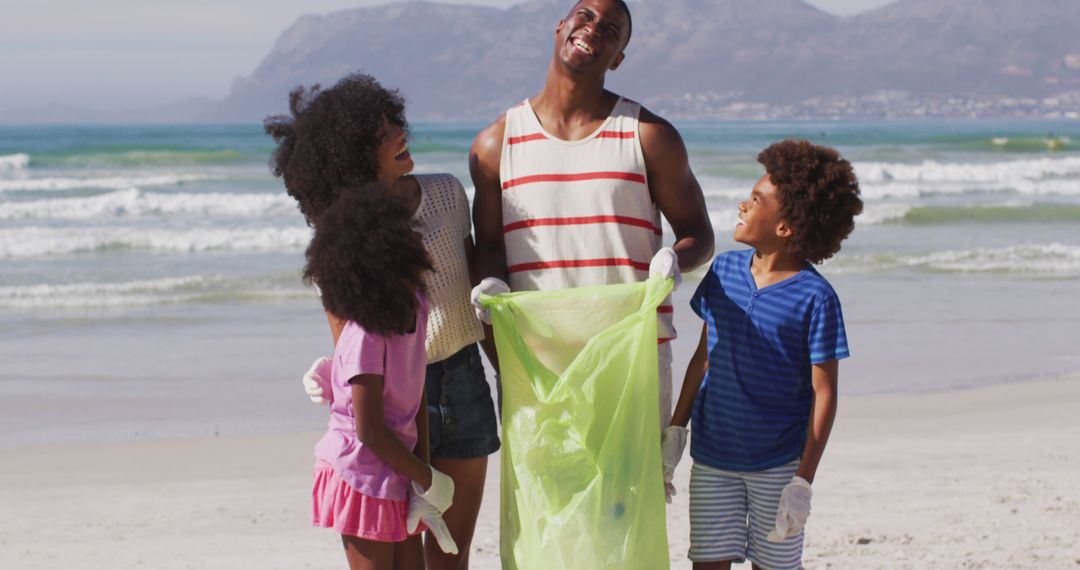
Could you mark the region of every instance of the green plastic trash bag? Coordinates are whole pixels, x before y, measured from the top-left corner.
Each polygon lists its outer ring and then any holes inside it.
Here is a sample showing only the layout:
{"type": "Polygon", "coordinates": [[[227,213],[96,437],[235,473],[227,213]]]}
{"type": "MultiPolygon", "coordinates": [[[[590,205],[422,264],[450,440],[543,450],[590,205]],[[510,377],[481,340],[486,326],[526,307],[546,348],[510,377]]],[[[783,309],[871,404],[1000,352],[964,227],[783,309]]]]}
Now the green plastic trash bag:
{"type": "Polygon", "coordinates": [[[655,277],[640,283],[537,292],[512,293],[481,299],[490,310],[499,360],[502,384],[501,557],[504,570],[608,569],[615,570],[661,570],[669,568],[665,505],[661,464],[656,309],[672,289],[672,281],[655,277]]]}

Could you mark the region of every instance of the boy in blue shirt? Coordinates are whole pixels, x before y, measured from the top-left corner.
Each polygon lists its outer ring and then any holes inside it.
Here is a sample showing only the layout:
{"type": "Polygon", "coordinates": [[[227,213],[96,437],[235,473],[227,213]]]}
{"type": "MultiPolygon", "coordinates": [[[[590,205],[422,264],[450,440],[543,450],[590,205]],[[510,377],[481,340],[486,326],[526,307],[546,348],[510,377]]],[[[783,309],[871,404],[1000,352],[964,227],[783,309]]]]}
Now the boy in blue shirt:
{"type": "Polygon", "coordinates": [[[671,493],[670,479],[685,447],[688,420],[692,420],[691,456],[694,460],[690,486],[691,545],[689,555],[695,570],[728,569],[732,563],[750,559],[755,569],[801,569],[803,528],[810,511],[811,486],[835,417],[837,401],[838,361],[849,356],[840,303],[833,288],[812,266],[833,256],[854,227],[854,218],[863,208],[853,167],[832,149],[790,139],[771,146],[757,156],[766,169],[747,200],[741,203],[734,239],[753,248],[719,254],[690,301],[693,309],[705,322],[698,348],[691,359],[671,423],[662,436],[666,487],[671,493]]]}

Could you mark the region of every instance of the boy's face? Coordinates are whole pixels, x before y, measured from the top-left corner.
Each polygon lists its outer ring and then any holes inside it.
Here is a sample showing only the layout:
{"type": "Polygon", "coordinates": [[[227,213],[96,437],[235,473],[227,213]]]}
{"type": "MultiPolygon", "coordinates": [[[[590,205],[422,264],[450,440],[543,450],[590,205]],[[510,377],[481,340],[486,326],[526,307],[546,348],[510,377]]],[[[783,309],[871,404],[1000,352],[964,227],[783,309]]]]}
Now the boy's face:
{"type": "Polygon", "coordinates": [[[739,220],[735,228],[733,236],[735,240],[760,250],[774,250],[782,246],[792,233],[779,214],[780,206],[777,188],[773,185],[767,173],[759,179],[752,190],[750,198],[739,204],[739,220]]]}

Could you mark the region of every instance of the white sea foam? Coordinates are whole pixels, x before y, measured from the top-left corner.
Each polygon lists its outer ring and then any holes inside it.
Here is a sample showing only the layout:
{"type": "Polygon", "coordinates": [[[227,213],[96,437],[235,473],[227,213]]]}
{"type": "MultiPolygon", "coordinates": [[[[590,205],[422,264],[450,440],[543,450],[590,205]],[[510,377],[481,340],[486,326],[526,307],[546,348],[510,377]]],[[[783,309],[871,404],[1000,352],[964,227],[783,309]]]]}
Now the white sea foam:
{"type": "Polygon", "coordinates": [[[105,308],[128,306],[142,306],[185,301],[194,295],[211,280],[201,276],[180,277],[112,283],[98,283],[92,282],[61,284],[43,284],[0,287],[0,307],[20,309],[50,309],[105,308]]]}
{"type": "Polygon", "coordinates": [[[164,252],[247,251],[286,251],[305,247],[311,237],[311,229],[304,227],[240,229],[201,229],[179,230],[155,229],[151,230],[119,227],[67,228],[20,227],[0,230],[0,258],[26,258],[63,255],[114,249],[131,249],[164,252]]]}
{"type": "Polygon", "coordinates": [[[5,155],[0,155],[0,171],[11,170],[21,170],[28,167],[30,160],[30,155],[23,153],[15,153],[17,154],[5,155]]]}
{"type": "Polygon", "coordinates": [[[910,204],[882,203],[868,203],[864,205],[864,211],[854,219],[858,225],[877,225],[902,219],[911,211],[914,206],[910,204]]]}
{"type": "Polygon", "coordinates": [[[0,180],[0,192],[9,191],[62,191],[78,189],[101,189],[120,190],[136,187],[154,187],[173,186],[190,182],[219,179],[220,176],[197,174],[160,174],[158,175],[90,177],[83,178],[65,177],[37,178],[29,178],[13,180],[0,180]]]}
{"type": "Polygon", "coordinates": [[[926,161],[916,164],[869,162],[861,162],[853,164],[861,183],[998,183],[1007,184],[1019,181],[1032,181],[1055,177],[1080,175],[1080,157],[1068,157],[1066,158],[1049,158],[980,163],[942,163],[934,161],[926,161]]]}
{"type": "Polygon", "coordinates": [[[164,217],[180,215],[196,215],[202,217],[255,218],[292,213],[296,211],[295,202],[285,194],[233,194],[211,193],[206,194],[184,193],[177,194],[147,193],[133,188],[90,197],[39,200],[19,202],[0,202],[0,219],[45,219],[82,220],[102,218],[117,218],[164,217]]]}
{"type": "Polygon", "coordinates": [[[868,255],[839,256],[826,264],[831,273],[855,273],[888,270],[906,267],[953,273],[976,274],[1002,274],[1023,277],[1080,277],[1080,246],[1057,243],[1043,244],[1026,244],[995,248],[977,248],[961,250],[946,250],[913,255],[874,254],[868,255]]]}

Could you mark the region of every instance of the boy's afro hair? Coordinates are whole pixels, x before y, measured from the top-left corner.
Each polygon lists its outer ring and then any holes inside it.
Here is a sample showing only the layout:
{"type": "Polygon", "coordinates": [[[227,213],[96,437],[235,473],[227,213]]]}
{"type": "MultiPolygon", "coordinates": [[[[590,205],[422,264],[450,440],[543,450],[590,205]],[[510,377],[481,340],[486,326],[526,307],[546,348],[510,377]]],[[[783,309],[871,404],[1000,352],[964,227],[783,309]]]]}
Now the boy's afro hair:
{"type": "Polygon", "coordinates": [[[407,333],[412,328],[417,307],[416,289],[424,289],[424,272],[433,268],[423,243],[415,233],[411,221],[412,213],[404,203],[390,194],[384,185],[372,183],[362,187],[341,189],[337,200],[314,219],[314,236],[306,251],[307,263],[303,275],[304,281],[319,286],[323,307],[336,317],[354,321],[367,331],[379,334],[407,333]]]}
{"type": "Polygon", "coordinates": [[[264,129],[278,145],[269,162],[274,175],[282,178],[288,194],[295,198],[309,225],[315,217],[333,202],[339,189],[358,186],[376,180],[378,175],[377,148],[382,141],[384,120],[407,130],[404,114],[404,101],[397,91],[384,88],[371,75],[353,74],[340,79],[331,89],[322,90],[318,84],[309,88],[297,87],[289,95],[290,115],[268,116],[264,121],[264,129]]]}
{"type": "Polygon", "coordinates": [[[780,205],[779,215],[793,231],[787,244],[788,252],[816,264],[831,257],[841,249],[841,243],[854,230],[854,217],[862,212],[863,207],[857,179],[851,164],[842,158],[836,150],[805,141],[789,139],[772,145],[760,153],[757,159],[765,168],[778,193],[780,205]]]}

